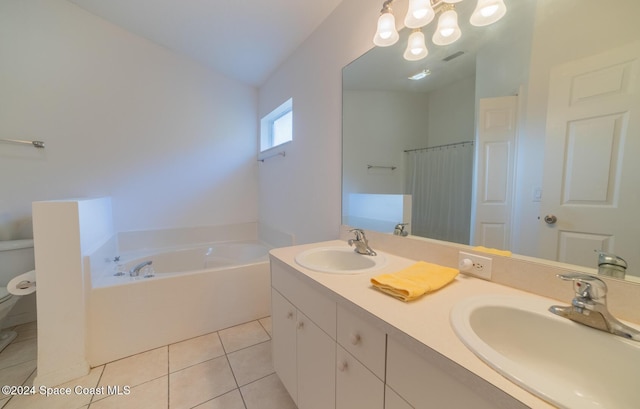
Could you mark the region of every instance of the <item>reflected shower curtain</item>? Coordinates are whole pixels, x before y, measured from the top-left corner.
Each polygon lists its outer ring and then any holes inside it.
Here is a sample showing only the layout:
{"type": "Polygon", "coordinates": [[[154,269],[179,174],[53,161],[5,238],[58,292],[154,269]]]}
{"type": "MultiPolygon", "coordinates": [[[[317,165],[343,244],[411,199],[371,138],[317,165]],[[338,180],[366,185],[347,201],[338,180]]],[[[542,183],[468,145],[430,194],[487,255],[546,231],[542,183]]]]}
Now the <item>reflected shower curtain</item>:
{"type": "Polygon", "coordinates": [[[412,194],[412,223],[411,232],[415,235],[464,244],[469,244],[470,240],[471,206],[473,170],[473,156],[474,148],[473,143],[464,143],[459,145],[431,148],[407,152],[407,163],[406,186],[407,194],[412,194]]]}

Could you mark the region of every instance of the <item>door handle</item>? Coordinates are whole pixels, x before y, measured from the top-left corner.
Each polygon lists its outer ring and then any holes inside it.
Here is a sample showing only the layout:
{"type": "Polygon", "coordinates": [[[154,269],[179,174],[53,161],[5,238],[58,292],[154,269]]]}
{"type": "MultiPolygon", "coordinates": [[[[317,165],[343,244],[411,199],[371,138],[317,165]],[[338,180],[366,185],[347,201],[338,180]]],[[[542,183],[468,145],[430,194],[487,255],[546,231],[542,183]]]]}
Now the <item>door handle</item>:
{"type": "Polygon", "coordinates": [[[557,221],[557,217],[554,215],[546,215],[544,218],[545,223],[552,225],[556,223],[557,221]]]}

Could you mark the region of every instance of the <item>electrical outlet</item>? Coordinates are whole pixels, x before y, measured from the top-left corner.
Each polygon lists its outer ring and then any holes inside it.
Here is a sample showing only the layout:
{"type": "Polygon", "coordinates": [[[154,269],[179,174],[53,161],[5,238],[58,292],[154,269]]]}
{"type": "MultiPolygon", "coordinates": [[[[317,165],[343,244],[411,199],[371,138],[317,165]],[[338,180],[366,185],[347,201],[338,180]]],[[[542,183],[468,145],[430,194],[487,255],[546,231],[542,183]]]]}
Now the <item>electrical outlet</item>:
{"type": "Polygon", "coordinates": [[[489,257],[481,256],[461,251],[459,254],[459,268],[461,272],[467,273],[477,277],[489,280],[491,279],[492,259],[489,257]]]}

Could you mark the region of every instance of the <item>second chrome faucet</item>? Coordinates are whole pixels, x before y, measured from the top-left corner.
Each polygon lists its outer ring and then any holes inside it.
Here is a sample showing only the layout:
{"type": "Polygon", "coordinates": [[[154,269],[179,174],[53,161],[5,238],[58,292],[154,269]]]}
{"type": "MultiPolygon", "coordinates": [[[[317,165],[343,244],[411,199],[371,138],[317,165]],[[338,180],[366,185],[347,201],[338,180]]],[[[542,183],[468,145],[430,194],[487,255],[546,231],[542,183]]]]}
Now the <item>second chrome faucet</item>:
{"type": "Polygon", "coordinates": [[[575,296],[570,306],[550,306],[549,311],[562,317],[567,318],[584,325],[630,339],[640,341],[640,331],[634,329],[618,321],[608,310],[606,303],[607,286],[604,281],[596,277],[584,274],[570,274],[566,275],[557,275],[560,279],[573,282],[573,288],[575,292],[575,296]]]}

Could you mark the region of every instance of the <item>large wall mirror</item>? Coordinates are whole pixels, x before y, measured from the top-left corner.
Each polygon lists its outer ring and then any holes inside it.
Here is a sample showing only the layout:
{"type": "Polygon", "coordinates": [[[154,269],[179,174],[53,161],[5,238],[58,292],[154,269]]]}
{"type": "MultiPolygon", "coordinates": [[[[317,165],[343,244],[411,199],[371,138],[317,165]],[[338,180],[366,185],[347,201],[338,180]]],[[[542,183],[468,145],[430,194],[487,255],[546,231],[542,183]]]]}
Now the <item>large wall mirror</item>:
{"type": "Polygon", "coordinates": [[[596,269],[599,252],[614,253],[628,261],[627,278],[640,277],[640,186],[640,60],[640,31],[637,27],[640,3],[634,0],[611,0],[606,5],[597,0],[505,0],[507,15],[492,26],[480,28],[467,24],[476,1],[466,0],[456,4],[463,36],[456,43],[442,47],[430,43],[434,22],[423,29],[430,55],[413,63],[402,58],[409,31],[405,28],[395,46],[374,48],[343,69],[343,224],[392,233],[397,223],[408,223],[406,229],[413,235],[466,244],[508,249],[514,253],[596,269]],[[423,71],[427,75],[419,81],[408,78],[423,71]]]}

